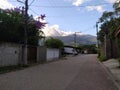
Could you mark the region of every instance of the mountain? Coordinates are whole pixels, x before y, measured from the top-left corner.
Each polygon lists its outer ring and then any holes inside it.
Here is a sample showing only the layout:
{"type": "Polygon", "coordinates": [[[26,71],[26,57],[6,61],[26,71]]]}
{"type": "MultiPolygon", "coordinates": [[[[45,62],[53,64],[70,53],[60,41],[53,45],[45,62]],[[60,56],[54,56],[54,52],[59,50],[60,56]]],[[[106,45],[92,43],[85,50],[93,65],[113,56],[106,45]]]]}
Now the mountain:
{"type": "MultiPolygon", "coordinates": [[[[91,35],[76,35],[76,43],[79,45],[92,44],[96,44],[97,42],[96,37],[91,35]]],[[[74,45],[75,41],[75,35],[69,35],[67,36],[55,36],[53,37],[61,40],[62,40],[65,45],[74,45]]]]}
{"type": "MultiPolygon", "coordinates": [[[[46,37],[51,37],[56,38],[62,40],[65,45],[75,45],[74,41],[75,37],[75,32],[68,31],[64,31],[60,29],[58,25],[54,25],[50,26],[48,25],[41,31],[43,31],[46,37]]],[[[79,32],[80,33],[76,33],[76,40],[78,45],[89,44],[96,44],[97,41],[95,36],[90,35],[79,32]]]]}

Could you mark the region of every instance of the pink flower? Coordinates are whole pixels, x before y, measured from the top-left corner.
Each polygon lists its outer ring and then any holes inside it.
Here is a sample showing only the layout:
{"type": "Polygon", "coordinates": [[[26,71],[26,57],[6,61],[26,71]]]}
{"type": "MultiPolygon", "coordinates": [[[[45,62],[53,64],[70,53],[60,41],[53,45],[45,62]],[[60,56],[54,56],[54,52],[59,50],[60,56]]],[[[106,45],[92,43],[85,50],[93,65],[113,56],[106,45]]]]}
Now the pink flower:
{"type": "Polygon", "coordinates": [[[23,11],[19,8],[14,8],[14,12],[15,12],[19,13],[23,11]]]}
{"type": "Polygon", "coordinates": [[[6,13],[9,13],[10,11],[10,9],[4,9],[5,14],[6,13]]]}
{"type": "Polygon", "coordinates": [[[46,17],[44,13],[42,16],[41,14],[41,18],[43,21],[45,17],[46,17]]]}
{"type": "Polygon", "coordinates": [[[35,23],[37,28],[40,29],[44,27],[46,23],[43,23],[39,21],[36,21],[35,23]]]}

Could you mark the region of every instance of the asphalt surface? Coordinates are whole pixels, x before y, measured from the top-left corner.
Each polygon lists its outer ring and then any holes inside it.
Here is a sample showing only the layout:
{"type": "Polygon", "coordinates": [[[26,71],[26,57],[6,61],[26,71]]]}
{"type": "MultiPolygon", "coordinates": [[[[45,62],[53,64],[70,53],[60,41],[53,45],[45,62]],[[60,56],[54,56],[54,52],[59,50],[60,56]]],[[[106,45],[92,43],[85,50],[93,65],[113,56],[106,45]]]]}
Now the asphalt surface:
{"type": "Polygon", "coordinates": [[[41,65],[39,65],[22,70],[17,71],[0,75],[0,90],[118,90],[116,86],[110,76],[106,71],[103,66],[99,63],[97,59],[97,55],[79,55],[77,56],[70,56],[65,59],[54,62],[49,63],[41,65]]]}

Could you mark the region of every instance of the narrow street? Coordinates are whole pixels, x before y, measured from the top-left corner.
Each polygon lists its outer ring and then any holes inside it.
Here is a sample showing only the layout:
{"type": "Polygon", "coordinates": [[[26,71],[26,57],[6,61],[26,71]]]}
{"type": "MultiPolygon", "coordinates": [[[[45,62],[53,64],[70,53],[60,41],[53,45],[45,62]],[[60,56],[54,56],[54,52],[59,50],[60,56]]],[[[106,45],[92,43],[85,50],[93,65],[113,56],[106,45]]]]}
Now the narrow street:
{"type": "Polygon", "coordinates": [[[17,71],[0,75],[0,90],[118,90],[117,88],[108,74],[101,64],[97,61],[97,55],[92,54],[90,55],[86,55],[70,56],[65,59],[54,62],[49,63],[35,66],[22,70],[17,71]]]}

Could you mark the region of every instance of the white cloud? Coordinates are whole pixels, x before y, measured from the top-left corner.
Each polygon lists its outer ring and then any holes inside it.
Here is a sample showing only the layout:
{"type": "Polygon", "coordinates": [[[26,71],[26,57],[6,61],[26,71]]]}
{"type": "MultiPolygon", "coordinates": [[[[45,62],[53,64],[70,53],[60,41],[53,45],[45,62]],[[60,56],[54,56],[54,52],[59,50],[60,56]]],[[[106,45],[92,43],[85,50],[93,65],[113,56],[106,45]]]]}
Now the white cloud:
{"type": "Polygon", "coordinates": [[[12,4],[7,1],[9,0],[0,0],[0,8],[4,9],[8,8],[12,8],[14,6],[12,4]]]}
{"type": "Polygon", "coordinates": [[[44,20],[39,17],[41,16],[35,16],[34,19],[43,23],[47,23],[45,19],[44,20]]]}
{"type": "MultiPolygon", "coordinates": [[[[88,11],[92,11],[95,10],[99,12],[103,12],[104,10],[103,6],[86,6],[86,8],[88,11]]],[[[72,3],[72,5],[77,6],[79,6],[83,4],[84,3],[92,1],[93,0],[64,0],[67,1],[71,1],[72,3]]],[[[114,0],[106,0],[110,2],[116,1],[114,0]]],[[[79,11],[81,11],[80,9],[79,11]]]]}
{"type": "Polygon", "coordinates": [[[104,0],[110,3],[113,3],[118,0],[104,0]]]}
{"type": "Polygon", "coordinates": [[[52,26],[46,25],[46,27],[42,30],[45,34],[45,36],[63,36],[64,34],[64,32],[60,30],[58,25],[57,26],[56,24],[52,26]]]}
{"type": "Polygon", "coordinates": [[[73,0],[73,3],[71,3],[75,6],[79,6],[84,3],[88,1],[91,1],[89,0],[73,0]]]}
{"type": "Polygon", "coordinates": [[[104,10],[102,6],[88,6],[85,8],[89,11],[91,11],[95,10],[99,12],[103,12],[104,10]]]}
{"type": "MultiPolygon", "coordinates": [[[[60,29],[59,27],[60,26],[56,24],[51,26],[47,25],[46,26],[42,31],[45,33],[45,36],[65,36],[70,35],[75,33],[76,32],[72,32],[70,31],[66,32],[60,29]]],[[[83,33],[80,33],[80,35],[83,35],[83,33]]]]}

